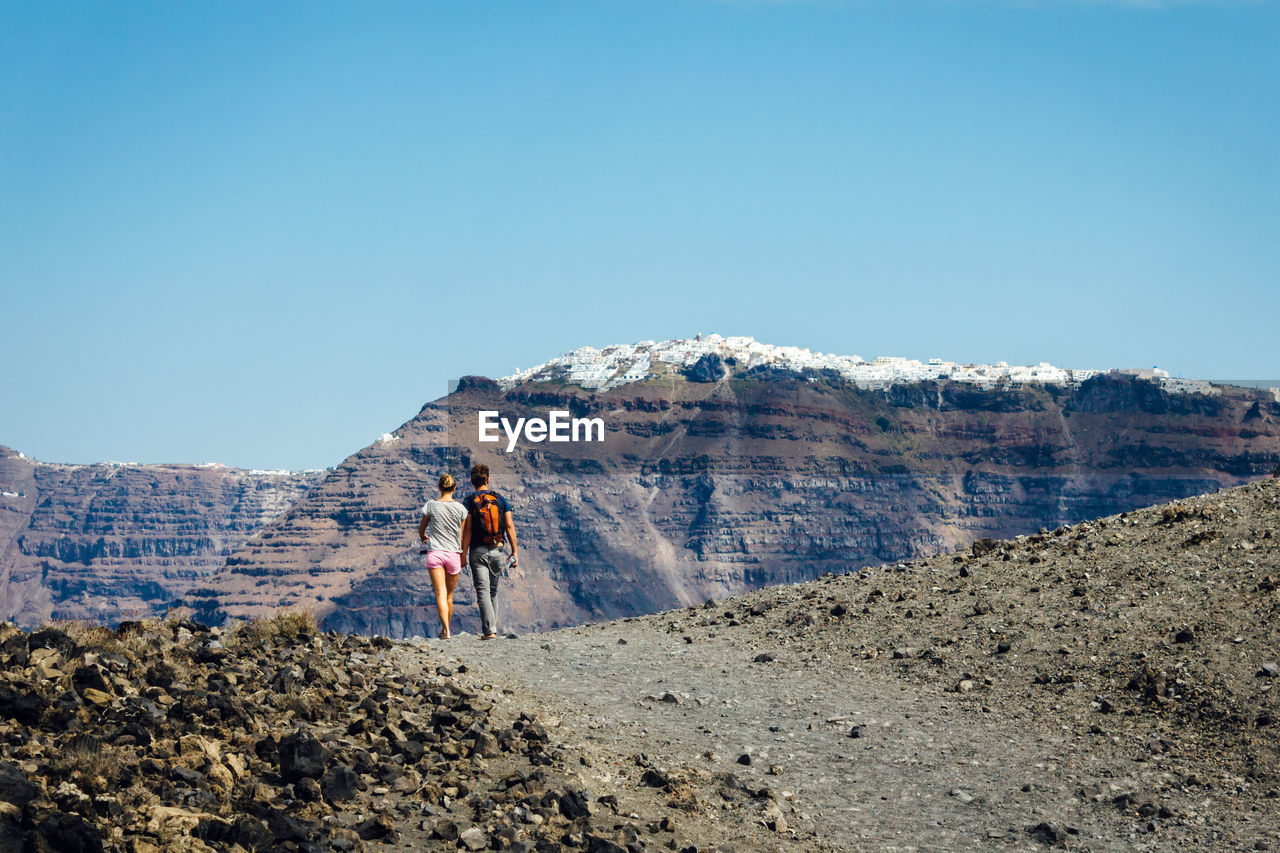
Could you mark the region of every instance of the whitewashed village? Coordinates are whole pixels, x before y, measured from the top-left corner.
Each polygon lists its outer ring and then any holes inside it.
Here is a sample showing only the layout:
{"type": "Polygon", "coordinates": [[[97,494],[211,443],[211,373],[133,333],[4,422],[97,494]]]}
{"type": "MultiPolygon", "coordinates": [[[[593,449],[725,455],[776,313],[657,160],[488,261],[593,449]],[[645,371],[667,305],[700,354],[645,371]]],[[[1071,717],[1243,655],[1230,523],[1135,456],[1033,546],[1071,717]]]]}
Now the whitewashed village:
{"type": "MultiPolygon", "coordinates": [[[[814,352],[806,348],[766,344],[745,336],[724,337],[713,334],[693,338],[610,346],[600,349],[585,346],[537,366],[517,371],[497,381],[504,390],[526,382],[558,379],[594,391],[604,391],[659,375],[659,364],[679,369],[691,366],[707,355],[715,354],[739,371],[759,367],[770,367],[797,372],[808,370],[831,370],[861,388],[882,389],[898,384],[932,380],[963,382],[989,388],[1004,383],[1033,383],[1075,385],[1103,371],[1061,368],[1044,362],[1029,366],[1010,365],[1002,361],[994,364],[964,364],[935,358],[925,361],[896,357],[879,357],[869,361],[857,355],[833,355],[814,352]]],[[[1209,381],[1172,378],[1164,369],[1153,368],[1117,371],[1157,381],[1168,391],[1178,393],[1220,393],[1209,381]]]]}

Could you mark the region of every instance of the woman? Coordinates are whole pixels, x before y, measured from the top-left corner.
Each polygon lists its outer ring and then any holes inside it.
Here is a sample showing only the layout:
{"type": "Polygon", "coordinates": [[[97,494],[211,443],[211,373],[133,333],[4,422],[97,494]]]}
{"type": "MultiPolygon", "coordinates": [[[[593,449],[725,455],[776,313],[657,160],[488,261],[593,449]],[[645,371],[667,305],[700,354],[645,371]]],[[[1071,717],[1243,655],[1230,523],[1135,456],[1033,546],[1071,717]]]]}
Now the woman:
{"type": "Polygon", "coordinates": [[[420,540],[427,545],[426,564],[432,579],[441,626],[440,639],[448,639],[451,635],[450,627],[453,608],[453,596],[461,571],[462,544],[461,539],[463,522],[467,515],[466,509],[452,497],[457,484],[453,477],[446,473],[441,476],[438,482],[440,498],[429,500],[422,508],[422,518],[417,530],[420,540]]]}

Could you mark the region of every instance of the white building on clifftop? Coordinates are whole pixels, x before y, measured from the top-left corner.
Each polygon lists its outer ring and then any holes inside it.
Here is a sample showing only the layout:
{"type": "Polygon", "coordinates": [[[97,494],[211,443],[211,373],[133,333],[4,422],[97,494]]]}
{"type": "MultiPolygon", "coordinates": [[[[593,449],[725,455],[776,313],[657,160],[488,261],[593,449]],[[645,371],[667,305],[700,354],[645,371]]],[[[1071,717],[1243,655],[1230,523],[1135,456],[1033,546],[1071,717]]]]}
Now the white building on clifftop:
{"type": "MultiPolygon", "coordinates": [[[[1095,375],[1100,371],[1060,368],[1045,362],[1025,367],[1000,362],[993,364],[963,364],[935,358],[924,361],[895,357],[878,357],[870,362],[857,355],[833,355],[814,352],[806,348],[765,344],[750,337],[724,337],[714,334],[694,338],[609,346],[602,349],[583,347],[529,369],[519,370],[497,381],[504,390],[528,381],[563,381],[597,392],[650,378],[658,374],[691,366],[706,355],[717,355],[737,371],[768,367],[794,372],[830,370],[859,387],[881,389],[900,384],[931,380],[966,382],[987,389],[1002,384],[1042,384],[1075,385],[1095,375]]],[[[1142,371],[1143,376],[1162,383],[1170,392],[1214,393],[1206,382],[1172,379],[1164,371],[1142,371]]]]}

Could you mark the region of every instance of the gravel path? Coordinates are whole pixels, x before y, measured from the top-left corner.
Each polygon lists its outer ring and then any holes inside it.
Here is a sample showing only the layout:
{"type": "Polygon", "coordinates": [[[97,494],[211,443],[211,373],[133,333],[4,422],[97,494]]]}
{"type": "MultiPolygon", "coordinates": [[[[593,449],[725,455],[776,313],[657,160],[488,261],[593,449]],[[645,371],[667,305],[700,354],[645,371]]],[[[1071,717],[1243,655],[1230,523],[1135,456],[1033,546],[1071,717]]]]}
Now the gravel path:
{"type": "Polygon", "coordinates": [[[1075,843],[1090,849],[1132,849],[1084,809],[1076,794],[1075,773],[1061,775],[1058,756],[1070,746],[1049,728],[986,713],[972,700],[919,689],[863,668],[778,656],[770,662],[754,662],[769,646],[733,629],[689,644],[679,631],[654,630],[650,620],[635,620],[487,643],[466,636],[432,645],[467,666],[473,679],[510,685],[559,717],[570,739],[593,755],[596,783],[629,783],[613,778],[635,753],[644,753],[658,767],[685,772],[704,781],[716,772],[736,772],[749,786],[773,788],[787,812],[786,842],[758,822],[739,821],[713,801],[695,818],[700,834],[739,849],[806,849],[823,850],[878,849],[886,850],[1043,849],[1027,828],[1046,822],[1079,830],[1075,843]],[[743,754],[750,756],[749,767],[737,762],[743,754]]]}
{"type": "Polygon", "coordinates": [[[425,644],[466,671],[473,685],[516,705],[532,703],[557,719],[565,753],[582,755],[584,780],[643,811],[653,792],[641,779],[655,767],[693,792],[681,835],[706,849],[1032,850],[1055,846],[1083,850],[1280,850],[1280,749],[1277,745],[1280,625],[1280,477],[1236,489],[1003,542],[983,540],[964,552],[772,589],[650,616],[487,643],[468,636],[425,644]],[[756,797],[734,797],[745,785],[756,797]]]}

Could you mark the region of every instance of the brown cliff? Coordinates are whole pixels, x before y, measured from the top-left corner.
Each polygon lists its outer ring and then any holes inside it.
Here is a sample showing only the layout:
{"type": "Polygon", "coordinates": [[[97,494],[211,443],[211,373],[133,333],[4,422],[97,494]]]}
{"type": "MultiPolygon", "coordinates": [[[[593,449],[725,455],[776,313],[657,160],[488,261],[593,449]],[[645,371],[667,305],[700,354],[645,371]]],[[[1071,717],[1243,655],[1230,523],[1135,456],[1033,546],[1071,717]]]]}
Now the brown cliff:
{"type": "MultiPolygon", "coordinates": [[[[860,390],[830,375],[754,374],[705,383],[668,379],[639,382],[597,395],[552,381],[521,385],[504,394],[491,381],[465,381],[453,395],[426,406],[389,441],[371,445],[348,459],[289,512],[234,553],[224,570],[194,591],[189,601],[205,619],[263,615],[280,606],[313,608],[334,628],[399,636],[435,633],[431,592],[413,534],[419,507],[442,470],[462,479],[473,460],[491,465],[495,486],[513,501],[522,537],[522,565],[506,579],[500,616],[509,630],[541,629],[661,610],[768,585],[811,579],[825,572],[937,553],[985,537],[1007,537],[1214,490],[1272,472],[1280,460],[1280,408],[1266,392],[1228,387],[1216,395],[1170,394],[1152,382],[1102,375],[1074,389],[1032,384],[984,390],[966,384],[929,382],[877,391],[860,390]],[[522,444],[512,455],[476,441],[476,412],[497,409],[507,416],[545,416],[552,408],[605,419],[605,444],[522,444]]],[[[462,628],[475,629],[467,581],[457,595],[462,628]]]]}
{"type": "Polygon", "coordinates": [[[153,615],[186,593],[192,585],[222,567],[228,554],[277,517],[323,477],[323,473],[283,474],[245,471],[218,466],[162,465],[66,465],[39,463],[0,446],[0,617],[28,627],[50,618],[72,618],[108,622],[153,615]]]}

